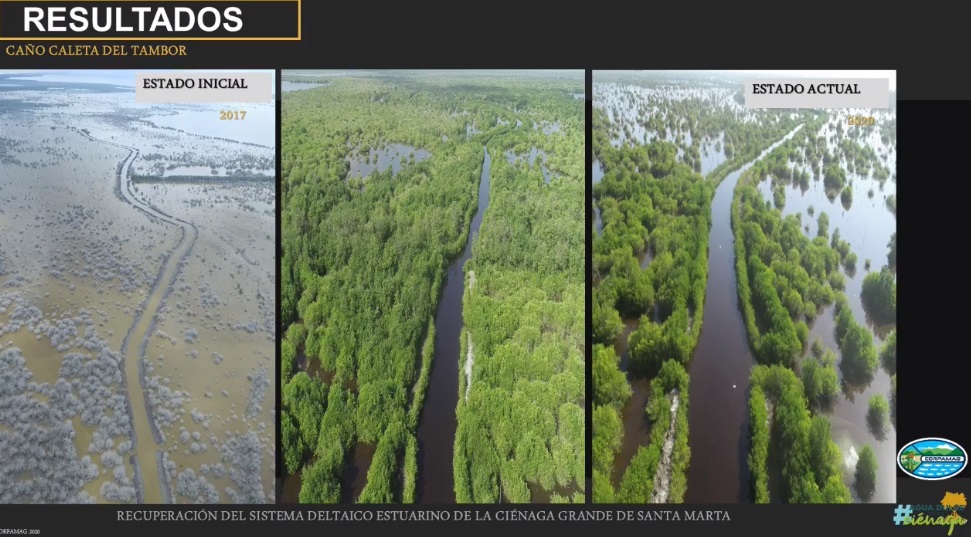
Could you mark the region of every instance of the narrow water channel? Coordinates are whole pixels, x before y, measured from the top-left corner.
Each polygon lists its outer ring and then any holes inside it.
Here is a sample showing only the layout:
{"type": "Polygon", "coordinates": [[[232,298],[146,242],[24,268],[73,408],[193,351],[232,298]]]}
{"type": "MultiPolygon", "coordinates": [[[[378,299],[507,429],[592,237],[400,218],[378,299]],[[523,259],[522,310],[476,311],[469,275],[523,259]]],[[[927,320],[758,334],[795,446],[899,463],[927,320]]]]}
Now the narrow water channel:
{"type": "Polygon", "coordinates": [[[489,203],[490,173],[491,157],[484,146],[484,157],[478,193],[478,208],[472,220],[465,248],[461,255],[449,266],[435,321],[434,356],[430,380],[417,433],[418,447],[418,469],[417,498],[419,503],[454,503],[453,464],[459,382],[460,336],[463,323],[462,299],[465,285],[464,265],[471,255],[472,243],[479,230],[484,213],[489,203]]]}
{"type": "Polygon", "coordinates": [[[133,453],[130,458],[134,471],[134,479],[138,503],[153,504],[174,503],[174,499],[163,473],[160,447],[165,443],[165,437],[155,424],[145,385],[144,367],[141,360],[148,342],[155,329],[156,317],[163,306],[165,298],[174,288],[181,264],[188,256],[198,236],[198,231],[195,225],[161,212],[139,199],[132,190],[132,181],[128,176],[131,165],[139,155],[138,149],[94,137],[89,134],[81,133],[90,140],[128,150],[129,154],[116,172],[117,187],[128,203],[148,216],[181,228],[182,236],[176,246],[165,258],[150,293],[140,305],[133,319],[133,323],[123,341],[121,351],[124,356],[125,385],[128,389],[129,417],[133,425],[133,453]]]}
{"type": "Polygon", "coordinates": [[[799,127],[768,148],[758,157],[727,176],[718,187],[712,203],[712,223],[709,237],[708,274],[702,332],[692,358],[690,369],[689,439],[691,452],[685,503],[736,503],[748,501],[748,393],[750,372],[755,362],[747,341],[746,330],[738,305],[733,234],[731,223],[731,208],[735,187],[741,175],[760,159],[798,131],[799,127]]]}

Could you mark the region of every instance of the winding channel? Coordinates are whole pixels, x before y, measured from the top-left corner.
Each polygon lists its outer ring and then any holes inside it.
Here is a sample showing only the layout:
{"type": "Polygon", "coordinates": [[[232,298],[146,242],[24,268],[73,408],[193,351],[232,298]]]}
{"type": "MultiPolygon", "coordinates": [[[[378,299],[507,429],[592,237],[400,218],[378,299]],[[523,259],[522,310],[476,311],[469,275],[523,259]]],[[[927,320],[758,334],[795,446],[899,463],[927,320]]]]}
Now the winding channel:
{"type": "Polygon", "coordinates": [[[181,237],[175,248],[165,256],[158,275],[147,297],[136,310],[132,324],[122,344],[121,353],[124,357],[125,384],[128,390],[129,411],[134,433],[132,439],[134,447],[131,462],[134,469],[138,503],[149,504],[173,503],[173,496],[164,477],[161,446],[165,444],[165,437],[156,426],[145,388],[144,366],[141,358],[144,354],[155,327],[157,315],[165,300],[172,291],[181,266],[188,256],[198,236],[198,230],[194,224],[168,215],[139,200],[132,190],[132,182],[128,177],[129,170],[139,153],[137,149],[94,137],[83,132],[77,131],[92,141],[128,150],[129,154],[119,165],[116,171],[116,192],[126,202],[149,216],[180,228],[181,237]],[[140,342],[136,345],[129,345],[131,341],[140,342]]]}
{"type": "Polygon", "coordinates": [[[755,360],[748,344],[746,329],[739,307],[736,281],[734,235],[731,223],[731,211],[735,188],[741,175],[800,129],[801,125],[763,151],[760,155],[729,174],[717,188],[712,204],[708,252],[708,273],[701,334],[691,362],[690,373],[689,438],[691,458],[687,479],[686,503],[735,503],[748,501],[748,403],[750,376],[755,360]]]}

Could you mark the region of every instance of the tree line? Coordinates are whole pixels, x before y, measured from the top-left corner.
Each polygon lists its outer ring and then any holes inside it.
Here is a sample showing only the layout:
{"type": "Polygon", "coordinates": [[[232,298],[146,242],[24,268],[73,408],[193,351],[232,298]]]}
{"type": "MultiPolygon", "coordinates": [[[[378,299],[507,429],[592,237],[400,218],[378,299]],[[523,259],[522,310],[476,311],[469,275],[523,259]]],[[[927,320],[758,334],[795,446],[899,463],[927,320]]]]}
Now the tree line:
{"type": "Polygon", "coordinates": [[[453,464],[456,498],[459,503],[536,502],[534,490],[544,490],[554,503],[585,501],[585,358],[583,350],[585,327],[585,203],[583,143],[583,103],[565,91],[549,92],[536,89],[496,98],[498,118],[490,122],[498,126],[472,138],[486,144],[490,157],[490,200],[465,270],[457,423],[453,464]],[[532,152],[545,152],[552,177],[547,185],[542,169],[543,158],[523,158],[532,152]],[[466,359],[471,361],[471,377],[465,374],[466,359]],[[554,124],[559,128],[545,131],[538,126],[554,124]]]}

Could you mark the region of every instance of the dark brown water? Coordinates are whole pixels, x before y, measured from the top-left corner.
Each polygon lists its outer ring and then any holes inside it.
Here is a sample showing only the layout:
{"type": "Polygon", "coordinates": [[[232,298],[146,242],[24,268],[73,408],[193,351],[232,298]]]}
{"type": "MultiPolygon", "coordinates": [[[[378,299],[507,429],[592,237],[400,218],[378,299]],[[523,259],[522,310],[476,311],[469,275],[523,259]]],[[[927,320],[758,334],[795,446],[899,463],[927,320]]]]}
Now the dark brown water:
{"type": "MultiPolygon", "coordinates": [[[[650,390],[650,379],[643,377],[636,377],[629,372],[629,363],[628,340],[630,334],[638,328],[640,319],[623,319],[624,327],[622,334],[615,340],[614,348],[615,352],[620,358],[619,368],[627,374],[627,379],[633,393],[621,410],[621,417],[624,431],[621,448],[615,457],[611,478],[615,489],[619,489],[624,474],[631,461],[641,447],[647,446],[650,442],[650,423],[646,411],[650,390]]],[[[650,257],[646,254],[642,259],[642,269],[649,265],[650,257]]],[[[655,321],[658,321],[656,309],[653,313],[655,321]]]]}
{"type": "Polygon", "coordinates": [[[558,485],[554,485],[553,490],[547,490],[538,484],[533,482],[527,482],[527,487],[530,492],[531,499],[531,503],[536,504],[551,504],[553,499],[553,495],[556,494],[563,498],[571,499],[576,493],[580,491],[579,487],[575,482],[566,487],[558,485]]]}
{"type": "Polygon", "coordinates": [[[624,431],[624,435],[621,449],[616,456],[612,475],[612,479],[615,489],[618,490],[625,471],[640,448],[648,446],[651,440],[650,429],[650,421],[646,411],[650,389],[650,384],[648,378],[638,378],[630,377],[629,381],[632,391],[632,395],[622,409],[622,420],[624,431]]]}
{"type": "MultiPolygon", "coordinates": [[[[614,487],[618,490],[624,473],[640,447],[649,445],[650,439],[650,423],[647,417],[646,408],[650,388],[648,379],[634,377],[628,373],[627,378],[633,393],[622,409],[621,414],[624,433],[621,448],[615,457],[611,477],[614,487]]],[[[622,334],[615,340],[614,349],[616,353],[620,358],[620,370],[628,372],[629,357],[628,346],[628,339],[631,333],[639,327],[639,319],[623,319],[624,327],[622,334]]]]}
{"type": "Polygon", "coordinates": [[[417,499],[419,503],[455,503],[453,476],[454,441],[457,423],[455,414],[458,402],[460,349],[460,336],[463,323],[462,299],[465,285],[464,265],[471,255],[472,242],[480,227],[484,213],[489,203],[489,180],[491,160],[487,150],[485,151],[478,195],[478,206],[470,227],[469,236],[464,251],[449,267],[435,321],[434,356],[430,380],[417,433],[418,447],[418,464],[417,499]]]}
{"type": "Polygon", "coordinates": [[[298,370],[304,371],[307,369],[308,361],[302,344],[297,350],[297,356],[296,363],[298,370]]]}
{"type": "Polygon", "coordinates": [[[278,503],[291,504],[299,503],[299,494],[301,486],[301,472],[299,471],[296,473],[288,476],[282,480],[282,485],[277,495],[278,503]]]}
{"type": "Polygon", "coordinates": [[[367,473],[376,450],[376,446],[360,443],[358,443],[348,455],[348,462],[345,466],[344,475],[342,481],[342,504],[356,503],[367,482],[367,473]]]}
{"type": "MultiPolygon", "coordinates": [[[[735,186],[742,173],[752,166],[753,160],[727,176],[718,187],[712,205],[712,225],[709,238],[708,263],[709,271],[706,291],[702,332],[692,358],[690,373],[689,438],[691,454],[685,503],[735,503],[748,501],[748,471],[746,459],[748,448],[748,399],[749,377],[754,360],[748,345],[745,326],[738,307],[733,236],[730,211],[735,186]]],[[[759,159],[780,144],[781,140],[763,152],[759,159]]]]}

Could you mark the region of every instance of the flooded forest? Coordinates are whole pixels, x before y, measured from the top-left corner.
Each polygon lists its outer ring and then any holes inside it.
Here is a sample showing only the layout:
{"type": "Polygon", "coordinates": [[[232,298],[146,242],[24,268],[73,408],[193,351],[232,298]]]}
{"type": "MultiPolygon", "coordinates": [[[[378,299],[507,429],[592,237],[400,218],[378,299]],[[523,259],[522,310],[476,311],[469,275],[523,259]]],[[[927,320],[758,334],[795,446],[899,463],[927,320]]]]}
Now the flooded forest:
{"type": "Polygon", "coordinates": [[[285,475],[280,484],[279,500],[292,503],[514,503],[584,501],[585,421],[584,290],[584,129],[583,72],[450,72],[284,73],[282,140],[282,379],[281,435],[285,475]]]}
{"type": "Polygon", "coordinates": [[[594,169],[593,318],[593,501],[600,503],[810,503],[889,502],[894,498],[896,366],[896,122],[894,110],[773,110],[745,108],[742,83],[706,76],[594,74],[593,130],[594,169]],[[874,125],[853,125],[853,114],[875,117],[874,125]]]}
{"type": "Polygon", "coordinates": [[[252,103],[253,130],[225,131],[218,106],[137,103],[134,72],[112,71],[116,83],[95,82],[83,71],[0,73],[0,379],[0,443],[5,459],[0,465],[0,503],[205,503],[273,503],[276,452],[275,357],[275,177],[274,108],[271,103],[252,103]]]}

